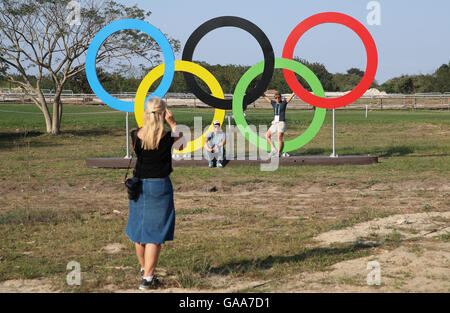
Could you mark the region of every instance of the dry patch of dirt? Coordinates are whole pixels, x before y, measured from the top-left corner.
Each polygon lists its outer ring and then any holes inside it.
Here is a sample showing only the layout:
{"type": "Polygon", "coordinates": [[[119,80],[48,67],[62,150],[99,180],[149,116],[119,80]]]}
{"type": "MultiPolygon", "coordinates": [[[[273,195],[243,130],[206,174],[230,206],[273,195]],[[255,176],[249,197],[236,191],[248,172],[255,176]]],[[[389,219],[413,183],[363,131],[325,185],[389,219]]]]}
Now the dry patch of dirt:
{"type": "Polygon", "coordinates": [[[114,254],[118,253],[124,249],[126,249],[126,248],[123,244],[117,243],[111,243],[101,249],[103,250],[107,253],[110,254],[114,254]]]}
{"type": "Polygon", "coordinates": [[[265,291],[290,292],[450,292],[450,243],[439,241],[432,238],[450,233],[450,212],[428,212],[430,213],[400,214],[365,222],[340,230],[335,230],[320,234],[315,238],[322,245],[337,243],[360,242],[361,238],[381,238],[394,232],[399,233],[403,240],[413,239],[409,241],[402,241],[401,246],[391,251],[383,250],[377,255],[341,262],[332,266],[330,271],[310,273],[301,273],[281,282],[269,285],[265,291]],[[367,277],[371,269],[367,268],[369,261],[376,261],[380,264],[381,285],[368,286],[367,277]]]}
{"type": "Polygon", "coordinates": [[[389,235],[394,232],[400,234],[403,239],[408,239],[422,237],[431,237],[448,233],[450,232],[450,212],[436,212],[409,214],[404,214],[394,215],[384,218],[377,218],[373,220],[355,225],[346,229],[330,231],[319,235],[313,238],[326,244],[337,243],[354,242],[360,239],[369,238],[377,238],[389,235]]]}
{"type": "Polygon", "coordinates": [[[270,287],[267,291],[286,292],[384,292],[450,292],[450,243],[424,241],[408,243],[392,251],[383,251],[380,255],[366,257],[338,263],[333,266],[330,272],[302,273],[270,287]],[[366,267],[370,261],[377,261],[380,266],[380,285],[368,286],[367,277],[371,270],[366,267]]]}
{"type": "Polygon", "coordinates": [[[249,289],[255,288],[266,285],[270,281],[247,281],[243,282],[235,281],[231,282],[231,280],[224,277],[212,278],[214,285],[220,284],[222,286],[229,286],[225,288],[211,289],[202,289],[180,288],[169,288],[153,290],[147,290],[143,291],[138,289],[118,289],[116,285],[111,285],[105,286],[104,290],[108,292],[123,293],[137,293],[135,292],[144,293],[234,293],[249,289]]]}
{"type": "Polygon", "coordinates": [[[46,293],[55,292],[53,285],[50,280],[43,278],[38,279],[20,280],[8,280],[0,283],[0,293],[46,293]]]}

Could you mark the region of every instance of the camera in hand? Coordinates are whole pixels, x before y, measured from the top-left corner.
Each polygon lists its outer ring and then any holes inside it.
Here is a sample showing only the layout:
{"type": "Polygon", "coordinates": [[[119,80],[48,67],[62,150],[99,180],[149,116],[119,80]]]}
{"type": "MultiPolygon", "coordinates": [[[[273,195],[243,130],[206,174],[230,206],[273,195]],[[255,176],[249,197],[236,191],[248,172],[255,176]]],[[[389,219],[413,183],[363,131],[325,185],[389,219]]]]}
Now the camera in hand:
{"type": "Polygon", "coordinates": [[[125,186],[127,187],[127,191],[129,200],[137,200],[139,197],[141,185],[141,180],[137,177],[133,176],[125,181],[125,186]]]}

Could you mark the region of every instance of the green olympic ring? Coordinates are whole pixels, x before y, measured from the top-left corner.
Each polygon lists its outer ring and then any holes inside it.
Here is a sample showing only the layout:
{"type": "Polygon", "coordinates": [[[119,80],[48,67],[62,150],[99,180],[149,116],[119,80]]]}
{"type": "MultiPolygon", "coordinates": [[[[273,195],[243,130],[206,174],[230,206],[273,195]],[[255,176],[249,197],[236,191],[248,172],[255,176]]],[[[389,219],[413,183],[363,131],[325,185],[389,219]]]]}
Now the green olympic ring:
{"type": "MultiPolygon", "coordinates": [[[[240,79],[235,89],[232,104],[232,108],[234,119],[239,130],[245,137],[248,141],[259,148],[261,144],[266,151],[270,151],[271,147],[267,140],[258,136],[249,126],[243,114],[243,101],[246,90],[250,83],[259,75],[263,72],[264,66],[264,61],[261,61],[249,69],[240,79]]],[[[275,58],[275,69],[288,69],[303,77],[310,86],[314,94],[319,97],[325,98],[325,94],[321,82],[313,72],[304,65],[294,60],[281,58],[275,58]]],[[[313,119],[309,127],[301,135],[294,139],[285,142],[283,147],[282,152],[289,152],[297,149],[307,144],[316,136],[323,124],[326,114],[326,109],[316,107],[313,119]]]]}

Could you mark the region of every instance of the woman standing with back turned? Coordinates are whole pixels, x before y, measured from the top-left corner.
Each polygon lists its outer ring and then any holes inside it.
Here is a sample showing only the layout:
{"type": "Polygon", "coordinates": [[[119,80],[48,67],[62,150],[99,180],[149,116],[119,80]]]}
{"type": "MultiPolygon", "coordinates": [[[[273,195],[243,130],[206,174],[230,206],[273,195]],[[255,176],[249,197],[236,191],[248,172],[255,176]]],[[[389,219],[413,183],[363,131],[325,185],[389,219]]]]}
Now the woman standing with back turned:
{"type": "Polygon", "coordinates": [[[135,176],[141,179],[141,188],[138,200],[130,200],[128,223],[125,231],[130,240],[135,243],[137,257],[141,265],[142,280],[139,289],[157,289],[161,284],[154,273],[158,260],[162,244],[166,241],[174,240],[175,214],[172,183],[169,176],[172,171],[172,144],[181,137],[174,137],[176,123],[172,113],[168,110],[165,102],[159,98],[151,98],[145,110],[143,127],[132,131],[131,135],[137,157],[135,176]],[[164,131],[164,120],[168,123],[173,131],[164,131]]]}

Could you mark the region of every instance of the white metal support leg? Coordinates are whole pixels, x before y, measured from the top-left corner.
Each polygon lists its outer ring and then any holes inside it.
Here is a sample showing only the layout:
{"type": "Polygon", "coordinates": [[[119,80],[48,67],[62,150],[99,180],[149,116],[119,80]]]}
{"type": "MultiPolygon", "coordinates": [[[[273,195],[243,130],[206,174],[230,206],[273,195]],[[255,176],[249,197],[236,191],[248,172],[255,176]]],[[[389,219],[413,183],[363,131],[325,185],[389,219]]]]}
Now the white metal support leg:
{"type": "Polygon", "coordinates": [[[130,152],[129,135],[129,112],[126,112],[126,137],[127,155],[126,154],[125,159],[130,159],[131,157],[130,152]]]}
{"type": "Polygon", "coordinates": [[[231,127],[231,115],[227,115],[226,117],[228,121],[228,128],[226,140],[226,148],[227,146],[226,153],[226,157],[229,161],[230,160],[234,158],[234,134],[231,127]]]}
{"type": "Polygon", "coordinates": [[[332,139],[333,151],[330,157],[338,157],[337,153],[336,155],[335,142],[335,109],[332,109],[332,139]]]}

